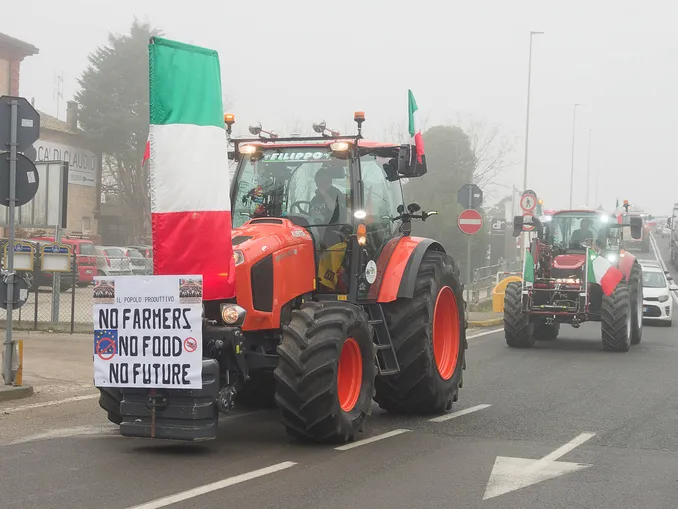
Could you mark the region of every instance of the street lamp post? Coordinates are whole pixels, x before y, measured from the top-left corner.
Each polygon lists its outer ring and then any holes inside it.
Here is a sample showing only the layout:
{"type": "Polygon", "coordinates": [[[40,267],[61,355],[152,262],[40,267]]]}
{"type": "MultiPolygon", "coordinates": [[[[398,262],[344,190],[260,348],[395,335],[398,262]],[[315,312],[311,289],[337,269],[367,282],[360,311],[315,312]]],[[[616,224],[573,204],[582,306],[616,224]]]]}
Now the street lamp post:
{"type": "Polygon", "coordinates": [[[529,131],[530,111],[531,74],[532,54],[532,44],[533,36],[542,34],[545,32],[530,31],[530,38],[529,50],[528,69],[527,92],[526,122],[526,125],[524,155],[524,168],[523,191],[527,189],[527,178],[528,156],[529,131]]]}
{"type": "Polygon", "coordinates": [[[569,206],[571,210],[573,206],[573,189],[574,167],[575,139],[576,115],[577,107],[582,105],[576,102],[573,107],[573,118],[572,133],[571,156],[571,166],[570,187],[569,206]]]}
{"type": "MultiPolygon", "coordinates": [[[[586,196],[586,202],[587,206],[591,206],[589,202],[590,190],[590,173],[591,167],[590,169],[591,149],[591,141],[593,129],[589,129],[588,145],[587,168],[586,196]]],[[[598,204],[594,204],[594,207],[598,204]]]]}

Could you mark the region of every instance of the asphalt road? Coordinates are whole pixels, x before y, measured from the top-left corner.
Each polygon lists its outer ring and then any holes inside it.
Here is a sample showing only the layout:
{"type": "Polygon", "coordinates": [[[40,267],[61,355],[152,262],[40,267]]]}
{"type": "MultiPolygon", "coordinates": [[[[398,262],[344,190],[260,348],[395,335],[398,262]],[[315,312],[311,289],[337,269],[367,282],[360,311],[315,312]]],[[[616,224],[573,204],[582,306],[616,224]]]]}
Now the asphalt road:
{"type": "Polygon", "coordinates": [[[14,402],[0,405],[0,508],[14,508],[180,508],[410,508],[675,508],[678,489],[678,329],[646,326],[642,343],[624,354],[601,351],[599,325],[586,323],[579,329],[562,327],[560,339],[526,350],[507,349],[501,332],[484,331],[470,340],[465,384],[454,410],[443,419],[396,417],[376,409],[363,438],[380,439],[369,443],[357,442],[346,450],[300,444],[289,439],[271,411],[224,417],[218,440],[196,446],[122,438],[106,420],[95,399],[86,395],[60,404],[14,402]]]}

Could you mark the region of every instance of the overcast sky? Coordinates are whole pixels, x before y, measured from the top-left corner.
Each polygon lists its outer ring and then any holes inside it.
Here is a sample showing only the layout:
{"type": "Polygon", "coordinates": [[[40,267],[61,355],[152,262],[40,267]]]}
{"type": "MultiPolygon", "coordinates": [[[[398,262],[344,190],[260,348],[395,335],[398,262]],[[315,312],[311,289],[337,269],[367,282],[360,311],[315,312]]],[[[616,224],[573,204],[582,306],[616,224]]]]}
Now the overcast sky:
{"type": "MultiPolygon", "coordinates": [[[[471,2],[346,0],[336,2],[260,0],[256,2],[123,0],[110,3],[88,0],[23,0],[16,15],[0,17],[0,31],[36,45],[41,53],[23,61],[20,94],[35,99],[37,108],[55,116],[54,75],[64,74],[64,96],[58,117],[65,117],[65,100],[72,98],[89,52],[106,42],[107,32],[125,32],[135,16],[164,30],[166,37],[217,49],[221,56],[224,91],[231,97],[240,127],[256,121],[283,134],[285,125],[308,124],[321,119],[341,130],[350,125],[354,110],[366,111],[365,135],[380,138],[391,123],[406,123],[406,90],[411,87],[428,126],[446,122],[460,115],[472,115],[500,125],[505,135],[516,142],[516,150],[498,181],[502,186],[522,185],[529,30],[546,32],[534,38],[528,187],[542,196],[548,209],[569,206],[573,103],[583,103],[577,114],[575,150],[574,205],[585,203],[589,128],[593,130],[591,150],[591,202],[595,195],[595,174],[599,175],[598,201],[613,209],[616,198],[642,204],[650,213],[667,215],[678,198],[678,173],[676,169],[678,146],[678,53],[677,6],[668,1],[572,0],[568,1],[476,0],[471,2]]],[[[495,189],[497,198],[507,188],[495,189]]]]}

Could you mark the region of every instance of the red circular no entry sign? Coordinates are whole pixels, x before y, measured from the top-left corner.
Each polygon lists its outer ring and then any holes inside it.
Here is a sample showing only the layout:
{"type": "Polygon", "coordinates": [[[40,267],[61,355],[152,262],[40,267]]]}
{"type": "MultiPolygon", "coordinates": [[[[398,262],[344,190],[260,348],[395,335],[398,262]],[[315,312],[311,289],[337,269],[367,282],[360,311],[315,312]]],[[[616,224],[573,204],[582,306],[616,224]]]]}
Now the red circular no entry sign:
{"type": "Polygon", "coordinates": [[[482,228],[483,222],[482,217],[478,211],[471,209],[465,209],[459,216],[458,221],[458,225],[460,229],[463,233],[471,235],[476,233],[482,228]]]}

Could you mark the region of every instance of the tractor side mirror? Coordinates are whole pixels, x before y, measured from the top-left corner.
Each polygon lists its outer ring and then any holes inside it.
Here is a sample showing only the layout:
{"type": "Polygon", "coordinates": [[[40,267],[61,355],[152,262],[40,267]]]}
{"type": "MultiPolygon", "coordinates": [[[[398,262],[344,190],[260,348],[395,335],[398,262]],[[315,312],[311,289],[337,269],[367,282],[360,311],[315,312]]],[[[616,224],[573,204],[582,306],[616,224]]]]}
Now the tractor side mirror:
{"type": "Polygon", "coordinates": [[[516,215],[518,216],[514,216],[513,225],[513,230],[512,234],[514,237],[518,237],[521,233],[523,229],[524,221],[524,219],[522,215],[516,215]]]}
{"type": "Polygon", "coordinates": [[[631,232],[631,235],[633,239],[637,240],[642,238],[642,234],[643,222],[641,217],[633,216],[629,218],[629,224],[631,232]]]}
{"type": "Polygon", "coordinates": [[[405,144],[400,146],[398,157],[398,173],[402,176],[410,178],[423,176],[427,171],[425,159],[421,164],[417,162],[416,152],[412,150],[412,146],[405,144]]]}

